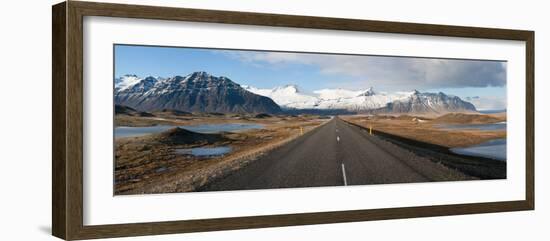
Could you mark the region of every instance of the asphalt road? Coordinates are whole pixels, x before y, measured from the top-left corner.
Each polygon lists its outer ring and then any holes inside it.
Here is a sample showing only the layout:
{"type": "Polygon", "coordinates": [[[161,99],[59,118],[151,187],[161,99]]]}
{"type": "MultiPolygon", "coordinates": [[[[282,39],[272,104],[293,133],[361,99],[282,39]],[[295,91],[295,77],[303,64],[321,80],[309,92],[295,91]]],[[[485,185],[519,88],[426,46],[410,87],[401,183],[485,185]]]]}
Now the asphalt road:
{"type": "Polygon", "coordinates": [[[422,182],[455,179],[463,179],[462,174],[415,155],[411,152],[382,140],[360,128],[349,124],[338,118],[334,118],[326,124],[259,158],[249,165],[213,182],[198,191],[262,189],[272,188],[309,187],[396,183],[422,182]]]}

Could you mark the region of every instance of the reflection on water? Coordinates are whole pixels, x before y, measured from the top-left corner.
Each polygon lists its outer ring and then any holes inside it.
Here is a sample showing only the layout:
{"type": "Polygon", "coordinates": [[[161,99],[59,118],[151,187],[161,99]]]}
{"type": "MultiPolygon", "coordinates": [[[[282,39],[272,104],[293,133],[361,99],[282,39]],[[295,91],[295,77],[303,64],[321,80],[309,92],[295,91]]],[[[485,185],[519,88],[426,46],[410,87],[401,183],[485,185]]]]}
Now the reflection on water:
{"type": "Polygon", "coordinates": [[[451,148],[450,150],[455,153],[465,155],[476,156],[490,158],[503,161],[506,161],[506,139],[494,139],[496,140],[491,140],[478,145],[462,148],[451,148]]]}
{"type": "Polygon", "coordinates": [[[236,123],[226,123],[224,124],[211,124],[188,126],[175,126],[163,125],[143,127],[123,127],[125,126],[115,128],[115,138],[130,137],[134,137],[163,132],[172,128],[179,127],[191,131],[201,133],[215,133],[224,132],[239,131],[253,129],[261,129],[265,127],[260,124],[236,123]]]}
{"type": "Polygon", "coordinates": [[[160,126],[139,127],[127,127],[125,126],[121,127],[117,127],[116,126],[114,136],[115,134],[115,138],[141,136],[149,134],[162,132],[174,127],[176,126],[170,126],[158,125],[160,126]]]}
{"type": "Polygon", "coordinates": [[[506,122],[498,122],[500,123],[484,124],[445,124],[435,125],[439,128],[444,129],[466,129],[487,130],[506,130],[506,122]]]}
{"type": "Polygon", "coordinates": [[[219,156],[224,155],[230,152],[231,152],[231,147],[227,146],[222,146],[220,147],[200,147],[196,148],[180,149],[176,149],[175,152],[176,154],[185,155],[190,155],[202,157],[207,156],[219,156]]]}

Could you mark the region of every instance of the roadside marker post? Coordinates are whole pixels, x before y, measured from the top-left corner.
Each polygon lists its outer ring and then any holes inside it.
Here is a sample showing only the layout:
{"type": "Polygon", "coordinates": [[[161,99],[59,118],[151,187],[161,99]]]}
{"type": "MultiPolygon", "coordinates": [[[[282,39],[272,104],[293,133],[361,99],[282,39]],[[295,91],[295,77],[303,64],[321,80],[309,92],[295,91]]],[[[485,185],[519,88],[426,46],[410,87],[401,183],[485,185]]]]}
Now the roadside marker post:
{"type": "Polygon", "coordinates": [[[303,127],[300,127],[300,132],[302,136],[303,134],[303,127]]]}
{"type": "Polygon", "coordinates": [[[349,185],[347,183],[347,179],[346,175],[345,166],[343,162],[342,162],[341,166],[342,170],[344,185],[345,186],[349,185]]]}
{"type": "Polygon", "coordinates": [[[372,125],[369,125],[369,134],[372,135],[372,125]]]}

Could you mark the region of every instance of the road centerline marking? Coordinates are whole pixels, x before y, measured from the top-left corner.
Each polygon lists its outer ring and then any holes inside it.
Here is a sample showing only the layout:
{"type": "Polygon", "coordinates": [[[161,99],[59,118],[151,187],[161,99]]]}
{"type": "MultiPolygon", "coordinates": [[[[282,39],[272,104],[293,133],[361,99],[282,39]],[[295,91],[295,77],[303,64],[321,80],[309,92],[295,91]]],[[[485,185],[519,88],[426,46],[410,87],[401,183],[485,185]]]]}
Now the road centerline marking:
{"type": "Polygon", "coordinates": [[[338,135],[336,139],[338,143],[339,141],[340,143],[340,137],[338,135]]]}
{"type": "Polygon", "coordinates": [[[345,166],[343,162],[341,165],[343,177],[344,185],[347,186],[347,179],[346,177],[345,166]]]}

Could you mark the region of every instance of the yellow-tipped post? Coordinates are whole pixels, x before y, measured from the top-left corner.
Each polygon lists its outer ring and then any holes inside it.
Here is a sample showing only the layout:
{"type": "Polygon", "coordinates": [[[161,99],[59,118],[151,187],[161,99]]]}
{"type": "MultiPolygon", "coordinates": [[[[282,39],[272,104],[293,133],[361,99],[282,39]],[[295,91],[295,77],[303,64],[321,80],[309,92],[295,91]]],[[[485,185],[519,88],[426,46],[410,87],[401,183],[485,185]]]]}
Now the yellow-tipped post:
{"type": "Polygon", "coordinates": [[[300,135],[303,135],[303,127],[300,127],[300,135]]]}
{"type": "Polygon", "coordinates": [[[372,135],[372,125],[370,125],[369,128],[369,134],[372,135]]]}

